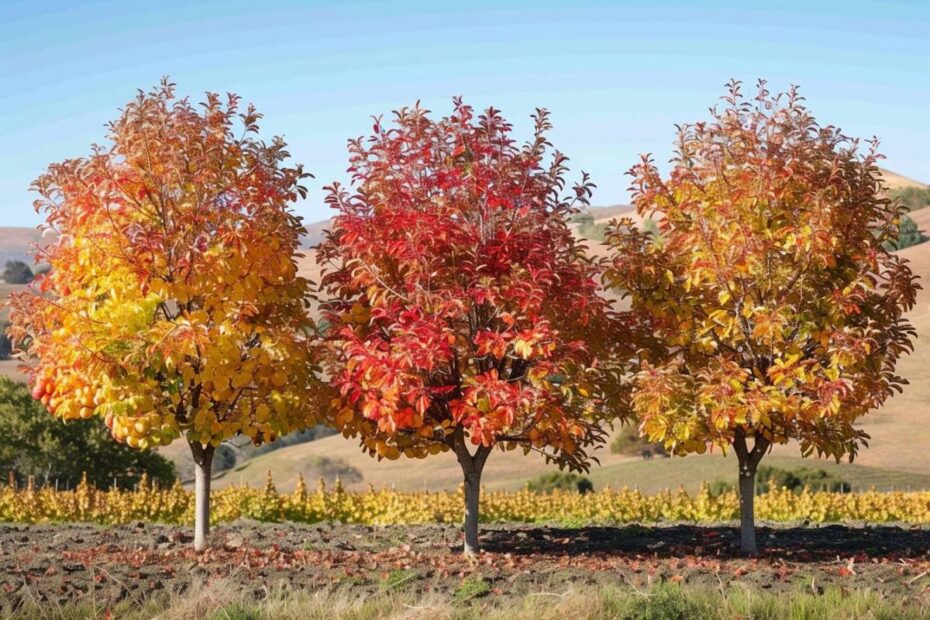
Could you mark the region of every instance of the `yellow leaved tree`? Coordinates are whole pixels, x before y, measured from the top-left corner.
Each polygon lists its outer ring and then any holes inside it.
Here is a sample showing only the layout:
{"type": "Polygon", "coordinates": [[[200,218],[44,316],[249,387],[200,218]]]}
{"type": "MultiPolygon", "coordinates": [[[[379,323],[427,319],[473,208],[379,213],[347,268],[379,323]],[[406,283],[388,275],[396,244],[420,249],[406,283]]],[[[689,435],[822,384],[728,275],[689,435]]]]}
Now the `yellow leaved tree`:
{"type": "Polygon", "coordinates": [[[250,106],[240,113],[238,96],[209,94],[199,108],[175,96],[173,85],[164,80],[160,87],[137,96],[108,128],[109,146],[95,146],[89,156],[51,165],[33,185],[41,197],[35,203],[56,239],[37,256],[51,266],[49,274],[12,299],[11,334],[29,371],[33,394],[55,415],[65,419],[103,417],[116,440],[141,449],[166,445],[182,436],[189,443],[196,466],[195,548],[203,549],[209,526],[209,491],[212,454],[221,441],[242,434],[258,444],[313,424],[318,382],[313,352],[314,329],[306,310],[308,282],[295,274],[303,226],[287,205],[305,193],[302,168],[285,166],[289,155],[278,137],[267,144],[257,139],[259,114],[250,106]]]}
{"type": "Polygon", "coordinates": [[[643,361],[635,377],[633,402],[644,435],[678,454],[704,452],[710,445],[733,450],[738,458],[743,552],[757,552],[753,515],[754,478],[759,462],[772,445],[798,441],[803,455],[854,456],[869,437],[854,425],[860,416],[881,405],[906,382],[894,372],[898,358],[911,350],[914,331],[904,315],[915,303],[917,284],[905,260],[888,250],[899,230],[903,210],[885,196],[874,143],[865,151],[834,127],[819,127],[795,91],[772,97],[761,82],[757,97],[747,101],[734,81],[721,109],[714,108],[711,121],[682,127],[670,173],[664,177],[648,157],[632,169],[635,208],[659,221],[659,236],[634,229],[630,220],[620,220],[608,236],[615,255],[606,280],[630,295],[633,309],[656,338],[656,347],[643,350],[643,361]]]}

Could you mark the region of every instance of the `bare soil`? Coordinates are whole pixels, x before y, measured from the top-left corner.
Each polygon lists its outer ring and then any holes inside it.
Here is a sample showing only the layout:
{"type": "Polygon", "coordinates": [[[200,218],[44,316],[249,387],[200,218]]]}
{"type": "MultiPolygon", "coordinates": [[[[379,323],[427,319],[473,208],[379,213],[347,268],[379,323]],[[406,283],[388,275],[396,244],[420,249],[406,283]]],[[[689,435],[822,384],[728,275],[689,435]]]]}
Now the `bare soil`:
{"type": "Polygon", "coordinates": [[[482,531],[484,550],[475,561],[460,554],[461,532],[453,526],[374,527],[336,524],[312,525],[237,522],[216,527],[209,551],[194,553],[188,529],[143,523],[111,528],[84,524],[35,526],[0,525],[0,609],[14,610],[23,600],[58,605],[90,600],[113,603],[128,599],[140,602],[155,592],[181,592],[219,578],[231,581],[260,599],[278,586],[350,593],[361,597],[397,588],[456,595],[464,582],[484,581],[488,587],[477,590],[484,596],[521,597],[531,593],[610,584],[638,589],[664,581],[714,588],[740,584],[776,593],[804,592],[817,594],[826,588],[865,589],[887,596],[930,605],[930,527],[883,526],[830,526],[760,527],[759,536],[766,550],[753,560],[740,557],[736,551],[737,533],[735,527],[686,525],[565,528],[538,526],[487,526],[482,531]]]}

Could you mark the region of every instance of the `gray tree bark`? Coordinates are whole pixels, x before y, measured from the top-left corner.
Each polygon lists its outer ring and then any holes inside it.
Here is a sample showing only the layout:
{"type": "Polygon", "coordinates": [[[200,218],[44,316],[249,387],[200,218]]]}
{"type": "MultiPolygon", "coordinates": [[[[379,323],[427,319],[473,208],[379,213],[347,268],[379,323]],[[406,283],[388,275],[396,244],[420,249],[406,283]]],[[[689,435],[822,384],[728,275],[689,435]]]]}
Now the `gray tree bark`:
{"type": "Polygon", "coordinates": [[[189,443],[195,465],[195,510],[194,547],[197,552],[206,549],[206,543],[210,528],[210,493],[212,470],[212,462],[215,449],[212,445],[203,446],[197,442],[189,443]]]}
{"type": "Polygon", "coordinates": [[[761,436],[756,436],[751,450],[747,447],[746,436],[743,431],[738,431],[734,439],[734,447],[739,463],[739,476],[738,480],[740,511],[740,550],[743,555],[750,556],[758,554],[758,549],[755,526],[754,503],[756,473],[759,463],[770,445],[770,441],[761,436]]]}
{"type": "Polygon", "coordinates": [[[756,555],[758,551],[754,519],[754,496],[756,471],[747,464],[740,463],[739,482],[740,524],[740,533],[741,539],[740,548],[742,555],[756,555]]]}
{"type": "Polygon", "coordinates": [[[465,502],[464,522],[463,526],[464,534],[464,546],[463,550],[466,555],[472,556],[480,552],[479,529],[479,511],[481,475],[491,448],[480,446],[473,456],[468,450],[463,439],[459,439],[455,445],[455,452],[463,472],[464,480],[465,502]]]}

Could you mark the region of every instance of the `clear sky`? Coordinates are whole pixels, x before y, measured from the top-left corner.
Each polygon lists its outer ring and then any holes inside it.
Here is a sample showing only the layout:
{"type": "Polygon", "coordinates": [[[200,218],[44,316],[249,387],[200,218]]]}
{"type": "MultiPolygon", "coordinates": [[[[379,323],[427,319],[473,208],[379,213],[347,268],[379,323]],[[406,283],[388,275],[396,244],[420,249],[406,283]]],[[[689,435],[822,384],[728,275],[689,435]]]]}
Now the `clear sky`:
{"type": "Polygon", "coordinates": [[[536,106],[549,108],[553,115],[552,141],[599,184],[594,203],[610,204],[627,201],[625,172],[644,151],[665,162],[671,154],[674,124],[702,120],[731,76],[751,84],[763,76],[775,91],[797,82],[818,119],[860,137],[880,136],[887,167],[907,176],[930,182],[930,0],[891,2],[824,1],[636,2],[318,2],[248,1],[0,1],[0,225],[36,225],[28,184],[51,162],[88,153],[90,143],[104,141],[104,125],[139,88],[149,89],[165,74],[178,84],[179,93],[199,97],[204,90],[237,92],[264,112],[263,135],[283,134],[295,158],[317,176],[311,196],[296,207],[310,222],[328,217],[320,188],[334,180],[345,180],[346,139],[369,131],[371,117],[420,100],[437,114],[449,112],[452,96],[462,94],[474,107],[496,106],[526,135],[528,116],[536,106]]]}

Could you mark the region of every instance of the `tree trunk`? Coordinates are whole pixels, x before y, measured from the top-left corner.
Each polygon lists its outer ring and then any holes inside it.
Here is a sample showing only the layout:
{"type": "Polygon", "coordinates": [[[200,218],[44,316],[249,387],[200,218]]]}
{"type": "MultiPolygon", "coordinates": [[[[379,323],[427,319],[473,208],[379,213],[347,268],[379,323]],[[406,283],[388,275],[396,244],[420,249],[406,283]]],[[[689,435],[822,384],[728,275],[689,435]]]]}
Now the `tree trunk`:
{"type": "Polygon", "coordinates": [[[212,471],[212,462],[215,449],[212,445],[203,446],[193,441],[190,445],[195,467],[195,514],[194,547],[197,552],[206,549],[206,540],[209,533],[210,523],[210,491],[212,471]]]}
{"type": "Polygon", "coordinates": [[[754,507],[755,479],[758,465],[771,443],[764,437],[760,435],[755,436],[752,450],[748,449],[745,432],[741,430],[736,433],[734,440],[734,450],[737,454],[739,465],[740,536],[740,550],[743,555],[749,556],[756,555],[758,551],[755,528],[754,507]]]}
{"type": "Polygon", "coordinates": [[[740,535],[741,539],[740,546],[741,554],[749,556],[758,554],[754,518],[754,501],[756,466],[750,463],[744,463],[740,462],[739,479],[740,525],[740,535]]]}
{"type": "Polygon", "coordinates": [[[473,555],[478,553],[480,549],[479,536],[479,511],[480,489],[480,473],[465,474],[464,484],[465,498],[464,529],[464,553],[467,555],[473,555]]]}
{"type": "Polygon", "coordinates": [[[464,480],[465,503],[464,522],[464,553],[470,557],[480,552],[479,531],[479,509],[481,474],[491,448],[480,446],[474,455],[470,454],[463,441],[458,441],[455,446],[455,452],[462,468],[464,480]]]}

